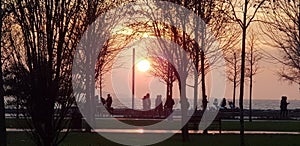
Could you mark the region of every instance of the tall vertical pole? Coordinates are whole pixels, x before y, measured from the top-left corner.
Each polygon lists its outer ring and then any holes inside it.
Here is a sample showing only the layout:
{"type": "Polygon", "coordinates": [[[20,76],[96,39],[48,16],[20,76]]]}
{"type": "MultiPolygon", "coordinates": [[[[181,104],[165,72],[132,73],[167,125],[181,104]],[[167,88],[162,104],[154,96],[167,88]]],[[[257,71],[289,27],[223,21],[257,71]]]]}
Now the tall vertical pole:
{"type": "Polygon", "coordinates": [[[132,63],[132,109],[134,109],[134,101],[135,87],[135,48],[133,48],[133,52],[132,63]]]}

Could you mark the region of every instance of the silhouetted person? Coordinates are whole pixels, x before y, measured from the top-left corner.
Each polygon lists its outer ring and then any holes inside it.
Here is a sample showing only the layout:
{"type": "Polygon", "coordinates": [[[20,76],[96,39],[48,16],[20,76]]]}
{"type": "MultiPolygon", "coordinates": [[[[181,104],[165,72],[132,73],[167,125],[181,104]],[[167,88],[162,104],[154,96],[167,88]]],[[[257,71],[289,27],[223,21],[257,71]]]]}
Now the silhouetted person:
{"type": "Polygon", "coordinates": [[[110,94],[107,94],[106,105],[106,106],[109,111],[113,108],[111,106],[112,104],[112,98],[110,94]]]}
{"type": "Polygon", "coordinates": [[[213,104],[215,107],[215,109],[218,109],[219,108],[218,103],[219,105],[218,100],[216,97],[213,102],[213,104]]]}
{"type": "Polygon", "coordinates": [[[227,105],[226,100],[226,98],[223,98],[221,104],[220,105],[221,109],[226,109],[226,103],[227,105]]]}
{"type": "Polygon", "coordinates": [[[162,99],[161,98],[162,96],[161,95],[157,95],[157,97],[155,101],[155,110],[158,114],[160,117],[160,115],[163,110],[162,99]]]}
{"type": "Polygon", "coordinates": [[[142,100],[143,110],[146,110],[146,96],[143,96],[142,100]]]}
{"type": "Polygon", "coordinates": [[[103,105],[106,106],[106,102],[104,98],[102,97],[100,97],[100,100],[103,105]]]}
{"type": "Polygon", "coordinates": [[[173,107],[175,103],[173,98],[172,100],[172,97],[168,96],[170,97],[167,97],[164,107],[166,114],[166,116],[169,116],[173,111],[173,107]]]}
{"type": "Polygon", "coordinates": [[[143,101],[143,110],[147,111],[150,110],[151,104],[150,95],[148,92],[145,97],[144,95],[144,98],[142,99],[143,101]]]}
{"type": "Polygon", "coordinates": [[[228,102],[230,109],[234,109],[234,106],[232,101],[230,101],[228,102]]]}
{"type": "Polygon", "coordinates": [[[280,107],[281,111],[281,116],[283,117],[287,117],[288,113],[287,106],[289,103],[287,101],[287,97],[286,96],[282,96],[281,99],[280,107]]]}

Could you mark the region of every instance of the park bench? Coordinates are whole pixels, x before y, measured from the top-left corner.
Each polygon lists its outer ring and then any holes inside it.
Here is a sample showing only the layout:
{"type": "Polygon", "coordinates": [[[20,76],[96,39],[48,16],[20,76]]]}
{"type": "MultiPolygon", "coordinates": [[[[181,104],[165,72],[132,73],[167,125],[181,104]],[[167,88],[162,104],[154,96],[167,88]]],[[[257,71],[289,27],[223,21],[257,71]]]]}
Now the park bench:
{"type": "MultiPolygon", "coordinates": [[[[199,125],[202,118],[202,113],[200,112],[195,112],[190,118],[187,124],[188,124],[188,129],[191,130],[199,130],[199,125]]],[[[220,134],[222,129],[221,124],[221,116],[219,116],[219,113],[214,119],[207,129],[210,130],[218,130],[220,134]]]]}

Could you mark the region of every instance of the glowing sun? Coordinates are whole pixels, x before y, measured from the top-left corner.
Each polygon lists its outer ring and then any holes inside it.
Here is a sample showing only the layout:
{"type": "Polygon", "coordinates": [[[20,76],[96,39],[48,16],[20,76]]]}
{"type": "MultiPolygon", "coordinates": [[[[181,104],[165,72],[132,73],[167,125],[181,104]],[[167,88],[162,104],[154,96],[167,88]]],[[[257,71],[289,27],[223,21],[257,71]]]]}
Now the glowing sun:
{"type": "Polygon", "coordinates": [[[150,62],[148,60],[144,59],[140,61],[139,61],[137,65],[138,70],[142,72],[145,72],[149,70],[150,68],[150,62]]]}

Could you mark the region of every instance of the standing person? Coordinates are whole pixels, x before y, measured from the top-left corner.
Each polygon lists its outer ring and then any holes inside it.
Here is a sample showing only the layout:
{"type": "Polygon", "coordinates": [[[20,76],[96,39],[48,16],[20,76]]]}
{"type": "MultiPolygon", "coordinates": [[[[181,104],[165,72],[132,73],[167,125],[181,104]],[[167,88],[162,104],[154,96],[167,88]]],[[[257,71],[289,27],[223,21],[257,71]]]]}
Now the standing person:
{"type": "Polygon", "coordinates": [[[148,93],[143,97],[142,101],[143,99],[143,110],[146,111],[150,110],[151,105],[150,94],[148,93]]]}
{"type": "Polygon", "coordinates": [[[157,95],[157,97],[155,101],[155,110],[158,114],[160,116],[163,109],[162,101],[161,97],[163,97],[161,95],[157,95]]]}
{"type": "Polygon", "coordinates": [[[230,109],[234,109],[233,102],[232,101],[228,101],[228,102],[230,109]]]}
{"type": "Polygon", "coordinates": [[[168,96],[165,103],[164,107],[166,114],[166,116],[169,116],[173,111],[173,107],[175,103],[173,98],[172,100],[172,97],[168,96]]]}
{"type": "Polygon", "coordinates": [[[146,106],[147,102],[146,104],[146,97],[145,95],[142,99],[143,107],[144,112],[145,111],[147,107],[146,106]]]}
{"type": "Polygon", "coordinates": [[[220,109],[219,108],[219,105],[218,100],[219,99],[215,98],[213,104],[214,105],[216,110],[220,109]]]}
{"type": "Polygon", "coordinates": [[[287,97],[286,96],[282,96],[281,99],[280,107],[281,111],[281,116],[283,117],[287,117],[288,113],[287,106],[289,103],[287,101],[287,97]]]}
{"type": "Polygon", "coordinates": [[[106,105],[108,110],[110,111],[112,107],[111,108],[112,102],[112,98],[110,94],[107,94],[106,105]]]}
{"type": "Polygon", "coordinates": [[[151,109],[151,105],[150,94],[148,92],[146,95],[146,100],[145,98],[146,102],[146,110],[150,110],[151,109]]]}
{"type": "Polygon", "coordinates": [[[226,98],[223,98],[223,99],[220,106],[222,110],[223,109],[227,109],[226,106],[227,102],[226,104],[226,98]]]}

